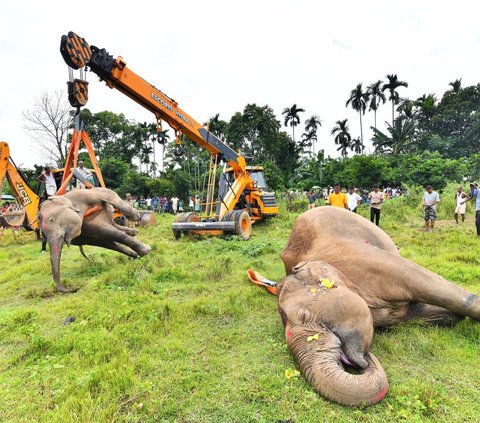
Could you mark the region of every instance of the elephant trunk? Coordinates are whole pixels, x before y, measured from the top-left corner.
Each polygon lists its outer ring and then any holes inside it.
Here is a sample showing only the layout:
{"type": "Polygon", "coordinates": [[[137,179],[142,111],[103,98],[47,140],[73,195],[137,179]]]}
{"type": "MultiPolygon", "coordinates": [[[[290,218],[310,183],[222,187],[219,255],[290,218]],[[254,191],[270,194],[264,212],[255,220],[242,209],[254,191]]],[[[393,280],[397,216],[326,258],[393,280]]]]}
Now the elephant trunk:
{"type": "Polygon", "coordinates": [[[62,250],[64,244],[64,240],[63,236],[61,237],[56,237],[52,239],[48,239],[48,242],[50,250],[50,255],[52,271],[52,275],[57,288],[63,288],[63,284],[61,283],[60,276],[60,262],[62,250]]]}
{"type": "Polygon", "coordinates": [[[341,404],[351,406],[363,406],[372,405],[382,400],[387,393],[388,383],[386,375],[381,365],[375,356],[370,353],[366,354],[367,367],[356,374],[347,373],[340,361],[341,352],[341,342],[334,334],[321,328],[308,328],[287,323],[286,330],[286,336],[289,347],[307,380],[317,392],[326,398],[341,404]],[[319,333],[318,340],[313,339],[309,342],[307,337],[319,333]]]}

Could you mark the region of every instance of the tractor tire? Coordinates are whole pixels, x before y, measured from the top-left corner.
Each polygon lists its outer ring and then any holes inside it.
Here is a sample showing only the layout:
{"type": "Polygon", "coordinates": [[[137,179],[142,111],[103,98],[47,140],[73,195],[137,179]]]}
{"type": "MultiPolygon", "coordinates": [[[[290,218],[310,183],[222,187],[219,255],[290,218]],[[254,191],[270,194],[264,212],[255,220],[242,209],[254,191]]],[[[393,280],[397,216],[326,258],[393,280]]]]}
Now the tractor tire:
{"type": "Polygon", "coordinates": [[[234,212],[232,217],[235,223],[235,234],[240,235],[242,239],[246,241],[250,239],[252,230],[252,225],[251,220],[249,215],[246,211],[242,210],[238,210],[234,212]]]}
{"type": "MultiPolygon", "coordinates": [[[[177,214],[174,220],[174,222],[180,223],[189,222],[198,222],[200,221],[200,217],[194,212],[186,212],[188,213],[183,213],[177,214]]],[[[181,237],[182,233],[185,233],[185,231],[175,230],[173,230],[173,232],[175,239],[179,239],[181,237]]]]}

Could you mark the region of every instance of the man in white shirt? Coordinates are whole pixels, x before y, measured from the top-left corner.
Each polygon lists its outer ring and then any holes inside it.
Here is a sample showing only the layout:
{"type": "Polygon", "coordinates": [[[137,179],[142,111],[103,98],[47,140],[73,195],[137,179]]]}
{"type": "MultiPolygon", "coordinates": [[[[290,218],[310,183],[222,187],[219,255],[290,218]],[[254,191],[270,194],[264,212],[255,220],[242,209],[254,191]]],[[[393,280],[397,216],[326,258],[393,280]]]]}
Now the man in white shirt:
{"type": "Polygon", "coordinates": [[[425,225],[423,229],[425,231],[429,231],[433,230],[436,217],[436,205],[440,200],[438,192],[433,191],[433,187],[430,185],[428,185],[424,194],[423,199],[424,213],[424,217],[425,225]]]}
{"type": "Polygon", "coordinates": [[[361,196],[354,192],[354,187],[349,187],[348,189],[348,193],[346,194],[347,198],[347,203],[349,210],[355,213],[356,213],[357,206],[361,204],[362,200],[361,196]]]}
{"type": "Polygon", "coordinates": [[[45,184],[45,188],[47,196],[48,197],[53,196],[56,194],[57,188],[54,176],[52,171],[51,170],[50,166],[46,165],[48,166],[45,166],[44,171],[35,179],[38,181],[45,184]]]}
{"type": "MultiPolygon", "coordinates": [[[[84,163],[83,161],[79,161],[78,163],[78,167],[76,169],[81,175],[84,179],[88,179],[88,178],[91,174],[91,173],[88,169],[84,167],[84,163]]],[[[85,187],[85,185],[79,180],[77,180],[77,188],[82,189],[86,188],[85,187]]]]}

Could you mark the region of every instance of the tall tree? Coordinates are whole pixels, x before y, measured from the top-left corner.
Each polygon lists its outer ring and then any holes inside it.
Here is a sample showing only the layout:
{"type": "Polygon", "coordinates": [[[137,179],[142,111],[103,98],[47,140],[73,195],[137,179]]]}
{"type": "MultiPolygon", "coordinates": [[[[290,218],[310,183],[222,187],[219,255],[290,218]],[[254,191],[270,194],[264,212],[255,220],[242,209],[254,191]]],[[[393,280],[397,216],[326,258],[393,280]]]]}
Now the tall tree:
{"type": "Polygon", "coordinates": [[[389,99],[392,103],[392,127],[394,124],[394,106],[399,103],[400,97],[397,91],[398,87],[408,87],[408,83],[404,81],[399,81],[397,75],[398,74],[390,74],[386,76],[388,82],[384,84],[382,88],[382,92],[388,90],[389,94],[389,99]]]}
{"type": "Polygon", "coordinates": [[[361,141],[363,145],[363,137],[362,118],[362,114],[365,114],[366,106],[368,99],[368,92],[364,92],[362,87],[362,83],[360,83],[351,91],[350,96],[346,103],[347,108],[351,103],[351,107],[356,111],[359,112],[360,121],[360,125],[361,141]]]}
{"type": "Polygon", "coordinates": [[[301,147],[303,148],[307,147],[311,147],[310,153],[314,154],[313,153],[312,149],[314,144],[317,140],[317,135],[315,131],[311,130],[302,134],[302,138],[301,147]]]}
{"type": "Polygon", "coordinates": [[[353,139],[350,145],[351,150],[357,154],[363,154],[363,152],[365,148],[364,144],[362,143],[360,138],[356,137],[358,138],[353,139]]]}
{"type": "Polygon", "coordinates": [[[377,153],[384,153],[396,155],[399,154],[403,154],[413,150],[413,146],[415,131],[415,124],[413,120],[400,117],[394,120],[394,127],[387,122],[386,123],[389,136],[375,128],[371,128],[374,134],[372,139],[376,154],[377,153]]]}
{"type": "Polygon", "coordinates": [[[367,91],[369,99],[368,106],[368,111],[374,111],[374,127],[377,128],[376,113],[380,105],[381,104],[385,104],[386,98],[381,88],[382,88],[383,80],[379,80],[367,86],[367,91]]]}
{"type": "Polygon", "coordinates": [[[317,134],[318,128],[322,126],[322,122],[318,115],[313,115],[305,121],[305,130],[308,135],[309,133],[309,137],[312,141],[312,153],[315,154],[315,149],[314,147],[317,140],[317,134]]]}
{"type": "Polygon", "coordinates": [[[219,138],[219,139],[224,140],[228,131],[228,123],[220,118],[218,112],[217,114],[210,118],[208,124],[209,122],[209,131],[219,138]]]}
{"type": "Polygon", "coordinates": [[[460,79],[456,79],[455,81],[449,83],[449,87],[450,85],[452,87],[451,92],[456,93],[460,92],[461,88],[461,77],[460,79]]]}
{"type": "Polygon", "coordinates": [[[292,138],[295,143],[295,138],[294,134],[296,125],[297,127],[300,123],[300,118],[299,113],[302,113],[306,111],[302,108],[298,108],[296,104],[295,104],[290,108],[285,108],[281,114],[285,116],[284,121],[284,125],[286,126],[290,125],[292,128],[292,138]]]}
{"type": "Polygon", "coordinates": [[[52,94],[46,92],[36,99],[32,109],[24,110],[23,117],[25,122],[24,127],[36,142],[34,149],[44,158],[48,160],[54,160],[59,165],[63,164],[65,160],[67,152],[68,131],[71,119],[70,112],[71,108],[66,99],[66,93],[57,91],[52,94]]]}
{"type": "Polygon", "coordinates": [[[341,120],[343,121],[338,120],[334,127],[331,131],[331,135],[334,136],[334,140],[335,144],[340,145],[337,151],[341,151],[342,157],[346,157],[348,154],[347,150],[350,146],[352,138],[349,132],[348,123],[347,125],[348,119],[341,120]]]}

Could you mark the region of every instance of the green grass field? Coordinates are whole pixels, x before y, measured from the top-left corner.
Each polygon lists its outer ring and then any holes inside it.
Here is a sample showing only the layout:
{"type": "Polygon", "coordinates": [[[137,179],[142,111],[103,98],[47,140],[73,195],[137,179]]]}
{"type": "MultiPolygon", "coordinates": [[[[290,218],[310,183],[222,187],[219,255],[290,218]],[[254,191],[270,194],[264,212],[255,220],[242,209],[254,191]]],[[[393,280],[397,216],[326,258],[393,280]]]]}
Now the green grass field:
{"type": "MultiPolygon", "coordinates": [[[[295,422],[476,421],[480,420],[480,325],[468,319],[453,328],[436,328],[413,322],[376,334],[373,351],[383,364],[390,381],[389,394],[380,404],[366,409],[353,409],[329,402],[317,395],[301,376],[285,378],[285,370],[298,369],[287,348],[274,297],[247,282],[246,270],[251,267],[276,281],[283,276],[283,267],[279,256],[297,214],[288,212],[283,204],[281,217],[255,226],[251,240],[246,243],[237,239],[201,238],[174,240],[170,227],[172,216],[160,216],[158,227],[141,229],[139,237],[154,248],[147,257],[134,261],[113,252],[91,247],[84,248],[92,263],[84,260],[76,247],[65,248],[62,260],[62,278],[67,284],[81,287],[77,294],[59,295],[54,293],[48,254],[39,254],[40,246],[31,233],[21,232],[14,238],[11,230],[6,231],[0,240],[0,422],[272,422],[290,419],[295,422]]],[[[417,193],[407,197],[388,201],[384,208],[381,225],[400,248],[401,254],[475,293],[480,293],[480,240],[475,236],[471,204],[465,224],[455,225],[452,215],[453,201],[444,200],[440,207],[437,227],[433,233],[419,232],[422,216],[417,193]]]]}

